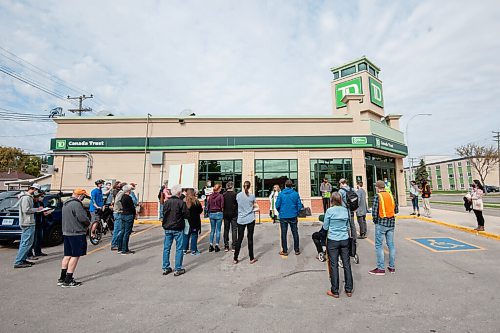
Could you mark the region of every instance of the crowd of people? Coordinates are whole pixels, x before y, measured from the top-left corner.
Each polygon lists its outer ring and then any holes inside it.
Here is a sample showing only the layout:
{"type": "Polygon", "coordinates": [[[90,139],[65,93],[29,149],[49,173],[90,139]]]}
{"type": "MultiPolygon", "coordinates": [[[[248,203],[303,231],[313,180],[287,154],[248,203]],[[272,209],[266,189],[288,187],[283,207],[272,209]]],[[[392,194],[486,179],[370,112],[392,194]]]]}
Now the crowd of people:
{"type": "MultiPolygon", "coordinates": [[[[202,252],[198,249],[198,237],[201,232],[201,213],[210,219],[210,234],[208,252],[220,252],[221,227],[224,223],[223,244],[225,252],[233,251],[233,263],[237,265],[246,229],[249,260],[251,265],[258,261],[253,251],[255,224],[256,196],[251,193],[251,183],[245,180],[242,192],[236,193],[233,182],[226,183],[224,194],[220,184],[208,184],[203,190],[205,202],[203,206],[199,199],[199,193],[194,189],[183,189],[181,185],[175,185],[170,188],[166,182],[160,191],[161,219],[164,235],[162,266],[163,276],[172,273],[175,277],[184,274],[183,257],[188,254],[196,256],[202,252]],[[175,240],[175,263],[171,266],[170,253],[175,240]]],[[[99,179],[90,194],[83,188],[75,189],[70,199],[64,202],[62,210],[62,229],[64,240],[64,252],[58,284],[64,287],[75,287],[81,285],[73,276],[80,257],[87,254],[87,232],[91,238],[96,229],[92,225],[101,218],[104,209],[113,209],[114,229],[111,242],[111,250],[123,255],[135,254],[129,247],[129,239],[137,212],[138,201],[134,191],[136,184],[117,181],[113,184],[99,179]],[[90,219],[81,201],[90,196],[90,219]]],[[[335,298],[339,297],[340,290],[339,266],[344,268],[345,294],[350,298],[354,289],[350,259],[356,251],[356,239],[365,239],[367,234],[366,217],[368,210],[367,195],[362,182],[357,183],[356,189],[350,187],[345,179],[339,180],[338,191],[332,191],[332,186],[326,178],[320,189],[322,193],[325,213],[321,230],[311,235],[321,261],[329,261],[328,265],[331,287],[327,294],[335,298]],[[358,236],[353,216],[357,217],[359,228],[358,236]]],[[[386,270],[395,274],[395,248],[394,244],[395,214],[399,211],[387,180],[378,180],[371,212],[375,228],[376,268],[368,272],[373,275],[385,275],[386,270]],[[386,268],[383,247],[384,238],[389,251],[389,262],[386,268]]],[[[22,236],[14,267],[19,268],[31,267],[35,263],[26,259],[46,255],[41,251],[40,220],[53,211],[42,207],[43,193],[38,184],[33,184],[20,198],[18,205],[22,236]]],[[[281,232],[281,248],[279,255],[288,256],[287,234],[289,226],[293,237],[293,249],[296,256],[301,254],[299,241],[298,216],[303,207],[302,201],[291,180],[286,180],[283,190],[276,184],[270,195],[270,215],[275,223],[279,220],[281,232]]],[[[482,215],[482,197],[484,190],[480,182],[475,180],[469,198],[478,222],[478,230],[484,230],[484,219],[482,215]]],[[[419,188],[413,181],[410,193],[415,214],[419,214],[418,197],[423,196],[426,215],[431,216],[427,200],[431,194],[429,185],[424,181],[419,188]]]]}

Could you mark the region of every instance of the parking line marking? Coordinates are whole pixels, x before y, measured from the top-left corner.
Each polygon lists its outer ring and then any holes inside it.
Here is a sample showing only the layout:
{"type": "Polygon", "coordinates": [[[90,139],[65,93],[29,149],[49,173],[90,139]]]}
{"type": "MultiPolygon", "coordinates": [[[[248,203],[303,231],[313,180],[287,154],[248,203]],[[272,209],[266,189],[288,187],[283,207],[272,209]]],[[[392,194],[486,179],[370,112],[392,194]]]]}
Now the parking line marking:
{"type": "MultiPolygon", "coordinates": [[[[152,229],[158,227],[158,225],[154,225],[150,227],[149,227],[146,229],[135,233],[130,236],[130,238],[132,238],[136,236],[152,229]]],[[[111,242],[107,243],[107,244],[95,249],[88,252],[87,255],[89,255],[99,251],[110,246],[111,244],[111,242]]]]}

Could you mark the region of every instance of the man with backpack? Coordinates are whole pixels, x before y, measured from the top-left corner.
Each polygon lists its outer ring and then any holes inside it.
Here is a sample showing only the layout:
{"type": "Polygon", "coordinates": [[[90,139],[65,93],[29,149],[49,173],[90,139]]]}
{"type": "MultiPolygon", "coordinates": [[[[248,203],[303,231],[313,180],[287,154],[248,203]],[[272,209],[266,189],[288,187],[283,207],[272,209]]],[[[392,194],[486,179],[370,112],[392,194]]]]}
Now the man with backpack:
{"type": "Polygon", "coordinates": [[[287,239],[288,224],[290,226],[293,237],[295,254],[300,256],[298,225],[298,215],[303,206],[299,195],[293,188],[293,183],[289,178],[285,183],[285,188],[278,197],[276,203],[276,207],[279,213],[281,232],[281,241],[282,249],[279,255],[288,256],[287,239]]]}
{"type": "Polygon", "coordinates": [[[354,212],[358,209],[359,205],[359,198],[355,191],[349,186],[346,179],[342,178],[339,182],[339,188],[340,186],[339,192],[342,198],[342,206],[347,208],[349,211],[350,236],[352,240],[350,251],[350,255],[353,256],[356,254],[356,242],[357,236],[356,227],[354,221],[354,212]]]}

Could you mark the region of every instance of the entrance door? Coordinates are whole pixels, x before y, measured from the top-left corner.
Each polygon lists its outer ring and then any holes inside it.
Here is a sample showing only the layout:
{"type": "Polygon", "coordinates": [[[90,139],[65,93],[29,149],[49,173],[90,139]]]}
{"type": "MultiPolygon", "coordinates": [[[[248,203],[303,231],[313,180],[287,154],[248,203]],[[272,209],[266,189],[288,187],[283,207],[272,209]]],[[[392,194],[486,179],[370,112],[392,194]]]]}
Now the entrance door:
{"type": "Polygon", "coordinates": [[[368,203],[371,208],[372,204],[373,198],[376,193],[375,185],[377,180],[384,180],[386,177],[389,182],[391,186],[391,190],[393,194],[395,199],[397,200],[397,190],[395,172],[395,159],[390,157],[366,153],[365,158],[367,178],[367,185],[368,203]]]}

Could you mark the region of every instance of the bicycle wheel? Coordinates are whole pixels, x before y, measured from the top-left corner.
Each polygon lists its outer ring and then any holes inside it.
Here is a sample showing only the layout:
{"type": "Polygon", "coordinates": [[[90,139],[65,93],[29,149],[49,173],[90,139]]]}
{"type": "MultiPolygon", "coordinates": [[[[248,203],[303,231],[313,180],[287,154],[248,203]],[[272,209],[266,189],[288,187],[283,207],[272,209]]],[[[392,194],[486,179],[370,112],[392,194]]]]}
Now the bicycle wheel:
{"type": "Polygon", "coordinates": [[[95,221],[91,224],[89,232],[89,239],[92,245],[98,245],[102,237],[102,225],[99,221],[95,221]],[[95,228],[94,232],[91,231],[95,228]]]}

